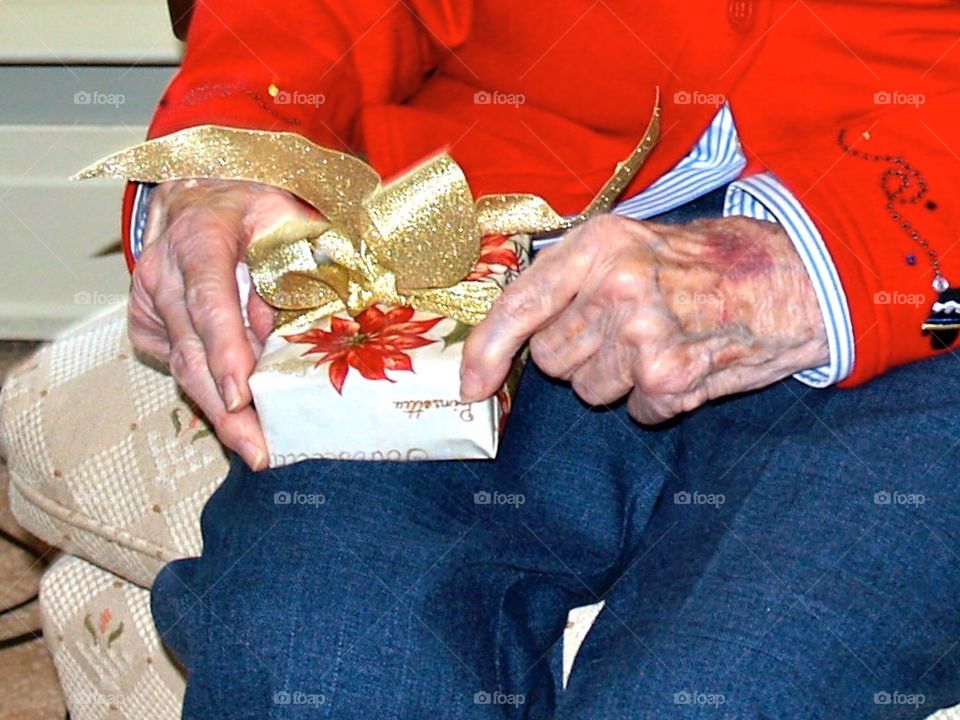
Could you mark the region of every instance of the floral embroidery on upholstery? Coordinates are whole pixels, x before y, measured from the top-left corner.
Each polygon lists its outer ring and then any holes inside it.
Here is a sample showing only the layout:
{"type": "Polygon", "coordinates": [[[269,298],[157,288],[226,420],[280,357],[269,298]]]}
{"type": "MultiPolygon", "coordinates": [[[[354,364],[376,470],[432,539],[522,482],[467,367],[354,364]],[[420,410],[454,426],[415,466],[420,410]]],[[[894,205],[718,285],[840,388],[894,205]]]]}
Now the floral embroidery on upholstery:
{"type": "Polygon", "coordinates": [[[85,615],[83,623],[85,628],[92,639],[94,646],[101,649],[109,649],[116,640],[120,638],[124,631],[124,625],[122,621],[113,627],[113,613],[109,608],[105,608],[97,616],[95,621],[89,613],[85,615]]]}
{"type": "Polygon", "coordinates": [[[176,407],[172,410],[170,415],[174,430],[175,437],[179,437],[182,431],[194,431],[189,441],[193,443],[212,434],[210,427],[206,424],[206,420],[197,410],[195,406],[190,404],[183,407],[176,407]],[[182,413],[185,409],[187,416],[185,423],[182,417],[182,413]]]}

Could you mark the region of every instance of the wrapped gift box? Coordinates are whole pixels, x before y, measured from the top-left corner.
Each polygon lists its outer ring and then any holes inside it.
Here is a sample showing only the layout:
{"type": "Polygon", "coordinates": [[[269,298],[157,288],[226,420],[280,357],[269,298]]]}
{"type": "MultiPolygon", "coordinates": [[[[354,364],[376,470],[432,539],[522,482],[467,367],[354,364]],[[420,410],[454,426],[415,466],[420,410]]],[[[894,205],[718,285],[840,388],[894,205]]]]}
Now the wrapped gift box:
{"type": "MultiPolygon", "coordinates": [[[[426,460],[495,458],[522,366],[519,358],[505,385],[492,399],[464,404],[459,398],[460,367],[464,343],[470,328],[456,320],[411,308],[375,304],[355,317],[343,312],[313,320],[309,314],[283,324],[268,338],[250,385],[267,442],[271,468],[315,458],[354,460],[426,460]]],[[[528,236],[489,236],[483,240],[480,260],[467,280],[504,286],[528,264],[528,236]]]]}

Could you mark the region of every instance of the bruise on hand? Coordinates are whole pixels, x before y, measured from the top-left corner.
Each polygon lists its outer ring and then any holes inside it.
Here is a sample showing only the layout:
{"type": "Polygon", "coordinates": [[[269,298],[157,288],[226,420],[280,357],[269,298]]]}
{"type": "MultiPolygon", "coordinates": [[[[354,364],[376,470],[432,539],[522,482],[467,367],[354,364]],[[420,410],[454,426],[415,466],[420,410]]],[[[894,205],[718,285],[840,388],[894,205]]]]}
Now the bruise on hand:
{"type": "MultiPolygon", "coordinates": [[[[660,272],[664,297],[685,331],[695,333],[710,332],[720,329],[741,328],[745,333],[782,334],[798,319],[798,309],[784,302],[784,298],[806,298],[812,296],[803,285],[810,282],[803,264],[782,227],[774,223],[737,217],[695,221],[687,225],[671,227],[666,244],[669,249],[661,256],[669,267],[660,272]]],[[[816,317],[820,310],[813,308],[816,317]]]]}
{"type": "Polygon", "coordinates": [[[736,281],[746,279],[758,274],[771,272],[775,266],[774,258],[757,232],[734,231],[730,229],[722,228],[717,231],[710,232],[704,241],[705,249],[705,258],[714,265],[716,271],[729,280],[736,281]]]}

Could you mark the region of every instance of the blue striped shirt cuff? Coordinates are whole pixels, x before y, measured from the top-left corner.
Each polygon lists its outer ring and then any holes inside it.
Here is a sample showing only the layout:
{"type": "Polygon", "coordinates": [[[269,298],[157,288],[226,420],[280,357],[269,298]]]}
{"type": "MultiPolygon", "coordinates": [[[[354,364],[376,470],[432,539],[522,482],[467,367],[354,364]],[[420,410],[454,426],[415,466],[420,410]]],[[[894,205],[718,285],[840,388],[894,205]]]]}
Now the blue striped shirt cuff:
{"type": "Polygon", "coordinates": [[[149,206],[149,202],[155,184],[139,183],[135,194],[132,213],[131,213],[129,238],[131,255],[135,261],[139,260],[143,247],[143,241],[149,206]]]}
{"type": "Polygon", "coordinates": [[[761,173],[731,183],[728,188],[724,211],[724,216],[737,215],[779,223],[789,235],[808,272],[814,287],[828,337],[830,360],[828,365],[804,371],[794,375],[796,379],[812,387],[825,388],[850,376],[854,363],[854,341],[850,313],[846,297],[834,264],[819,231],[798,200],[770,173],[761,173]]]}

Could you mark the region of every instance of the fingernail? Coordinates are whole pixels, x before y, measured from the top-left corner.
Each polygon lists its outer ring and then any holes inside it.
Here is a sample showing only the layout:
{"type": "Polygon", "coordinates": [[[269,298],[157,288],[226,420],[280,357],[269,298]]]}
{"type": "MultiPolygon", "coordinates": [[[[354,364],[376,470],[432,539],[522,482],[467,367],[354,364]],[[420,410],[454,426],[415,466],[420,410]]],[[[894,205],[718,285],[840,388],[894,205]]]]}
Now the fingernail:
{"type": "Polygon", "coordinates": [[[266,456],[262,448],[257,444],[250,440],[246,440],[241,443],[240,453],[252,470],[258,471],[266,469],[266,456]]]}
{"type": "Polygon", "coordinates": [[[236,410],[240,407],[242,402],[238,386],[236,382],[232,376],[228,375],[220,382],[220,390],[221,396],[228,411],[232,412],[236,410]]]}
{"type": "Polygon", "coordinates": [[[479,394],[482,389],[481,381],[478,375],[473,370],[466,370],[461,377],[460,393],[462,402],[473,402],[479,399],[479,394]]]}

